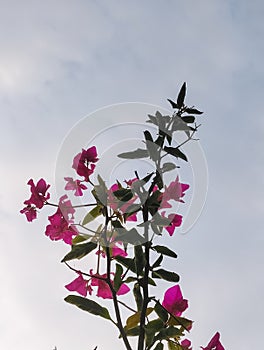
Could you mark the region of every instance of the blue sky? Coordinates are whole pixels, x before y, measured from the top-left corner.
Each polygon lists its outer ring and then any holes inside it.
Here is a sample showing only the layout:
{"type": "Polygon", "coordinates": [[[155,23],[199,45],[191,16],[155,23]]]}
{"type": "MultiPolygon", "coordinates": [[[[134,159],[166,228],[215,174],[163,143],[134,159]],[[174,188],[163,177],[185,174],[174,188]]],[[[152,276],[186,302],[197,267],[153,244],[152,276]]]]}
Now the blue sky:
{"type": "Polygon", "coordinates": [[[53,183],[57,156],[64,137],[80,119],[101,107],[120,102],[137,102],[154,104],[167,108],[166,98],[174,98],[184,80],[188,86],[187,101],[205,111],[199,133],[209,168],[209,187],[207,200],[203,213],[188,235],[175,235],[169,242],[180,256],[174,268],[169,261],[168,266],[180,273],[184,295],[191,301],[188,316],[196,322],[190,336],[197,350],[219,329],[226,349],[260,348],[262,343],[263,293],[263,186],[263,100],[264,4],[261,0],[247,1],[208,0],[190,1],[59,1],[1,1],[0,28],[0,102],[1,118],[0,141],[1,150],[0,229],[3,249],[0,258],[1,269],[0,316],[0,345],[7,350],[24,349],[52,350],[56,344],[59,350],[88,349],[123,348],[111,326],[66,304],[63,299],[67,294],[63,286],[73,279],[73,274],[58,262],[68,249],[62,243],[54,244],[45,237],[46,213],[41,214],[38,220],[29,225],[18,213],[24,200],[28,195],[27,180],[45,177],[49,183],[53,183]]]}

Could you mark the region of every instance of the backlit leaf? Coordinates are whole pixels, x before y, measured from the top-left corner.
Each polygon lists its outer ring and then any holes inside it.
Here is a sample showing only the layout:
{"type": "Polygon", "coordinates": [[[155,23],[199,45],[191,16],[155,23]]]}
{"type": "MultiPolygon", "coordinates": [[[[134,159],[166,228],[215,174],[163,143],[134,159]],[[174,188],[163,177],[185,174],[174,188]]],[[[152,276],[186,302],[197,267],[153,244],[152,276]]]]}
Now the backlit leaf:
{"type": "Polygon", "coordinates": [[[149,154],[147,150],[138,148],[137,150],[129,152],[125,152],[118,155],[119,158],[129,159],[133,159],[146,158],[150,155],[149,154]]]}
{"type": "Polygon", "coordinates": [[[95,302],[86,298],[74,295],[68,295],[64,300],[69,303],[75,305],[79,308],[92,314],[100,316],[106,319],[111,320],[110,314],[109,314],[108,310],[95,302]]]}
{"type": "Polygon", "coordinates": [[[183,106],[186,92],[186,84],[185,81],[181,88],[177,98],[177,104],[178,108],[181,108],[183,106]]]}
{"type": "Polygon", "coordinates": [[[93,242],[90,242],[86,243],[75,245],[72,246],[71,251],[67,254],[65,256],[62,260],[61,262],[64,262],[69,261],[75,259],[81,259],[95,249],[96,249],[97,245],[97,244],[93,242]]]}

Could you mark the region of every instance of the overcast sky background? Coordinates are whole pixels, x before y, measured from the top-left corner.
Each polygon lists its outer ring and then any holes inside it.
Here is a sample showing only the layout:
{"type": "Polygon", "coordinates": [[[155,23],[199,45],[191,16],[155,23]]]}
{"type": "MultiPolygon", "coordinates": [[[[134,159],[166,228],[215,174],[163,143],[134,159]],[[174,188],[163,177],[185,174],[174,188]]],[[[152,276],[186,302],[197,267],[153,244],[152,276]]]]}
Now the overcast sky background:
{"type": "MultiPolygon", "coordinates": [[[[98,344],[98,350],[123,348],[112,326],[105,321],[80,311],[62,301],[68,292],[62,287],[76,276],[59,262],[69,248],[64,243],[52,243],[44,234],[49,209],[43,211],[31,225],[18,213],[29,194],[26,183],[31,176],[36,180],[43,177],[53,184],[57,154],[64,137],[79,120],[95,110],[110,104],[130,101],[154,104],[167,108],[166,98],[174,98],[183,82],[188,84],[187,102],[205,111],[199,133],[208,164],[210,181],[207,201],[203,213],[191,232],[186,235],[175,234],[167,243],[173,245],[179,257],[174,269],[182,276],[181,283],[184,295],[191,302],[186,316],[196,321],[190,336],[196,350],[201,345],[205,346],[212,335],[218,330],[226,350],[259,349],[263,343],[263,290],[264,286],[263,269],[263,170],[263,131],[264,127],[263,104],[264,5],[261,0],[137,1],[32,1],[0,0],[0,97],[1,127],[0,131],[1,161],[0,216],[1,220],[0,291],[0,348],[7,350],[53,350],[55,345],[60,350],[91,350],[98,344]]],[[[168,267],[172,268],[172,262],[168,260],[168,267]]]]}

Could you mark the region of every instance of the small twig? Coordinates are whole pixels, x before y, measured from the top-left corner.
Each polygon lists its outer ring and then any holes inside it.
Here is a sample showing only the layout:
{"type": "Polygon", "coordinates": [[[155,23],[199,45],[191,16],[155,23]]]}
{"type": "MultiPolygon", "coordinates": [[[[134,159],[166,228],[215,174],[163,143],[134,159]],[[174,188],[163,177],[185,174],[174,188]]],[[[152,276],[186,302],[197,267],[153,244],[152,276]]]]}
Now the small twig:
{"type": "Polygon", "coordinates": [[[81,274],[89,277],[94,278],[105,281],[106,283],[108,279],[100,276],[97,276],[86,273],[74,268],[71,266],[66,262],[64,262],[69,269],[77,273],[81,273],[81,274]]]}
{"type": "MultiPolygon", "coordinates": [[[[96,203],[92,203],[90,204],[75,205],[73,206],[64,206],[63,204],[63,208],[79,208],[84,207],[95,206],[98,204],[96,203]]],[[[48,205],[56,207],[61,207],[59,206],[61,205],[48,202],[45,202],[46,205],[48,205]]]]}
{"type": "Polygon", "coordinates": [[[123,302],[119,300],[118,299],[118,303],[119,303],[131,311],[135,313],[138,312],[132,308],[128,306],[123,302]]]}

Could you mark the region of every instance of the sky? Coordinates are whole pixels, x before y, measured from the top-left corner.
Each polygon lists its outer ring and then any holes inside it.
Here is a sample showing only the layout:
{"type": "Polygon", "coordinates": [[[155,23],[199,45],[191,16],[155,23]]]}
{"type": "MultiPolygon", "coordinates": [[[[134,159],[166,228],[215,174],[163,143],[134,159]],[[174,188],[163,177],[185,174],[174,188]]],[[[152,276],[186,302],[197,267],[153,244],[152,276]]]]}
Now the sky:
{"type": "MultiPolygon", "coordinates": [[[[224,0],[110,1],[34,1],[0,0],[0,113],[1,117],[0,140],[1,151],[0,228],[2,247],[0,258],[0,347],[9,350],[54,350],[72,350],[107,349],[123,349],[117,333],[107,322],[80,311],[62,300],[68,294],[64,286],[75,277],[60,261],[69,248],[61,242],[54,243],[45,236],[44,231],[50,211],[45,209],[33,223],[29,224],[19,212],[29,194],[26,182],[31,178],[36,180],[43,177],[52,185],[56,180],[56,166],[67,135],[94,111],[113,104],[135,102],[168,108],[167,98],[174,99],[183,82],[187,81],[187,102],[204,111],[199,130],[200,143],[205,155],[209,177],[207,199],[201,215],[188,234],[175,234],[172,238],[164,237],[164,241],[179,253],[177,262],[166,261],[168,267],[180,274],[183,293],[191,305],[185,315],[195,321],[190,337],[196,350],[205,345],[217,330],[221,333],[222,342],[226,349],[235,350],[261,348],[264,305],[263,300],[264,279],[263,274],[263,163],[263,102],[264,70],[263,65],[264,5],[261,0],[224,0]]],[[[107,132],[104,141],[111,147],[113,140],[107,132]]],[[[96,124],[97,130],[105,126],[103,116],[96,124]]],[[[123,148],[128,135],[120,133],[123,148]]],[[[109,125],[116,120],[114,116],[108,119],[109,125]]],[[[161,299],[164,291],[159,288],[158,293],[161,299]]],[[[127,114],[123,122],[132,121],[127,114]]],[[[191,177],[183,169],[182,176],[191,177]]],[[[54,185],[50,192],[56,196],[54,185]]]]}

